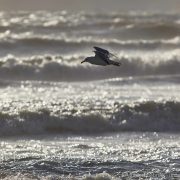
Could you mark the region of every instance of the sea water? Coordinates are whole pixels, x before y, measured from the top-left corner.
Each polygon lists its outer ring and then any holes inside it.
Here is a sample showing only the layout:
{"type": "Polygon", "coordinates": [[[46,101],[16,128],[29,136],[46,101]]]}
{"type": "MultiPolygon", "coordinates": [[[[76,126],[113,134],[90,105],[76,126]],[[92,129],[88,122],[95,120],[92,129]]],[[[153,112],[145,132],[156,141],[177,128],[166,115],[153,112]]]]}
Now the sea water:
{"type": "Polygon", "coordinates": [[[105,14],[78,12],[80,13],[60,12],[47,12],[42,11],[32,12],[0,12],[0,19],[0,148],[0,178],[9,179],[113,179],[180,179],[180,141],[179,137],[180,125],[180,19],[180,14],[174,13],[111,13],[105,14]],[[91,65],[87,63],[81,64],[85,57],[93,55],[93,46],[99,46],[107,49],[119,57],[118,61],[122,63],[121,67],[111,66],[103,67],[91,65]]]}

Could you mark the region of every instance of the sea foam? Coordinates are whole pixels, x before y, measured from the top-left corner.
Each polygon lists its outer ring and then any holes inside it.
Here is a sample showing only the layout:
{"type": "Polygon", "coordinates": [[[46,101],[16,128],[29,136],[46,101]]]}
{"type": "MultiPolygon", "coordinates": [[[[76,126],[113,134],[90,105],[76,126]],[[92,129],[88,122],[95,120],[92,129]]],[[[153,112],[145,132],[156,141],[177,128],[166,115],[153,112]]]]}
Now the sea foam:
{"type": "Polygon", "coordinates": [[[96,111],[93,111],[90,109],[85,112],[77,113],[75,111],[71,111],[52,115],[49,109],[40,109],[35,112],[27,111],[21,111],[17,114],[13,115],[6,113],[1,112],[0,116],[1,122],[0,132],[1,136],[25,135],[42,134],[66,133],[81,134],[90,134],[99,133],[116,132],[129,131],[164,132],[176,132],[180,131],[180,103],[172,101],[160,102],[156,102],[151,101],[147,102],[132,105],[134,106],[120,104],[116,102],[113,109],[104,109],[96,111]]]}

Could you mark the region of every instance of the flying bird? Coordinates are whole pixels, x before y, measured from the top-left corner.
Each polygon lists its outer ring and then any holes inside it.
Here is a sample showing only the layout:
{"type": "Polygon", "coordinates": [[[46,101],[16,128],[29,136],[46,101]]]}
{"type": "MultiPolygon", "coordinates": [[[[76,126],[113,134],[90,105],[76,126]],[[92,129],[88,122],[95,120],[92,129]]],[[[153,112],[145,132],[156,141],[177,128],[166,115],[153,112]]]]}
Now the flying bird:
{"type": "Polygon", "coordinates": [[[119,66],[122,64],[119,62],[117,62],[109,59],[112,57],[116,57],[114,58],[118,59],[115,55],[109,52],[109,51],[99,47],[96,47],[95,45],[94,49],[96,50],[92,51],[95,53],[95,56],[93,56],[85,58],[85,60],[80,63],[82,63],[87,62],[91,64],[104,66],[108,65],[112,65],[119,66]]]}

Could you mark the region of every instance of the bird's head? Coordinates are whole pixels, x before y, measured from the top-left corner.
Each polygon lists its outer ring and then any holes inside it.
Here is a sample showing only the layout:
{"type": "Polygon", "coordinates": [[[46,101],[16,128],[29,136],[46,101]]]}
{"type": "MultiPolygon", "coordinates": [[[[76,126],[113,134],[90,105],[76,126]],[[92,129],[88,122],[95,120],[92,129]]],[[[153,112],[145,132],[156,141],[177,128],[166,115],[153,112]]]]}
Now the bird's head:
{"type": "Polygon", "coordinates": [[[89,62],[89,57],[87,57],[80,63],[89,62]]]}

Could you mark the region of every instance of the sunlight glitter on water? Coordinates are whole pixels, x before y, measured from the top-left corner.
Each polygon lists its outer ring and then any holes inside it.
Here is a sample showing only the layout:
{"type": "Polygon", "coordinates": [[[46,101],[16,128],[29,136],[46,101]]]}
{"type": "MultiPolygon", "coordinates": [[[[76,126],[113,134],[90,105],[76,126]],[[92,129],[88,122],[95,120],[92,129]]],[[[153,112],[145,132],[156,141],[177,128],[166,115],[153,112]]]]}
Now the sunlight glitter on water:
{"type": "Polygon", "coordinates": [[[180,176],[176,158],[177,159],[180,155],[178,148],[180,146],[179,136],[171,134],[143,133],[132,133],[130,134],[124,133],[122,134],[111,134],[103,136],[87,137],[89,136],[71,137],[65,136],[49,137],[41,136],[39,140],[29,138],[22,140],[15,139],[1,142],[1,164],[3,161],[2,168],[7,172],[11,170],[16,171],[21,168],[27,173],[33,172],[38,174],[39,170],[44,171],[44,175],[54,174],[55,177],[57,172],[60,176],[60,177],[66,174],[70,174],[76,177],[82,177],[83,174],[98,174],[105,171],[115,177],[121,177],[125,175],[137,173],[137,176],[141,177],[145,176],[147,178],[153,177],[153,173],[159,173],[159,177],[167,177],[171,173],[175,176],[180,176]],[[48,169],[48,164],[51,164],[52,168],[48,169]],[[19,162],[22,162],[19,168],[18,166],[19,162]]]}

